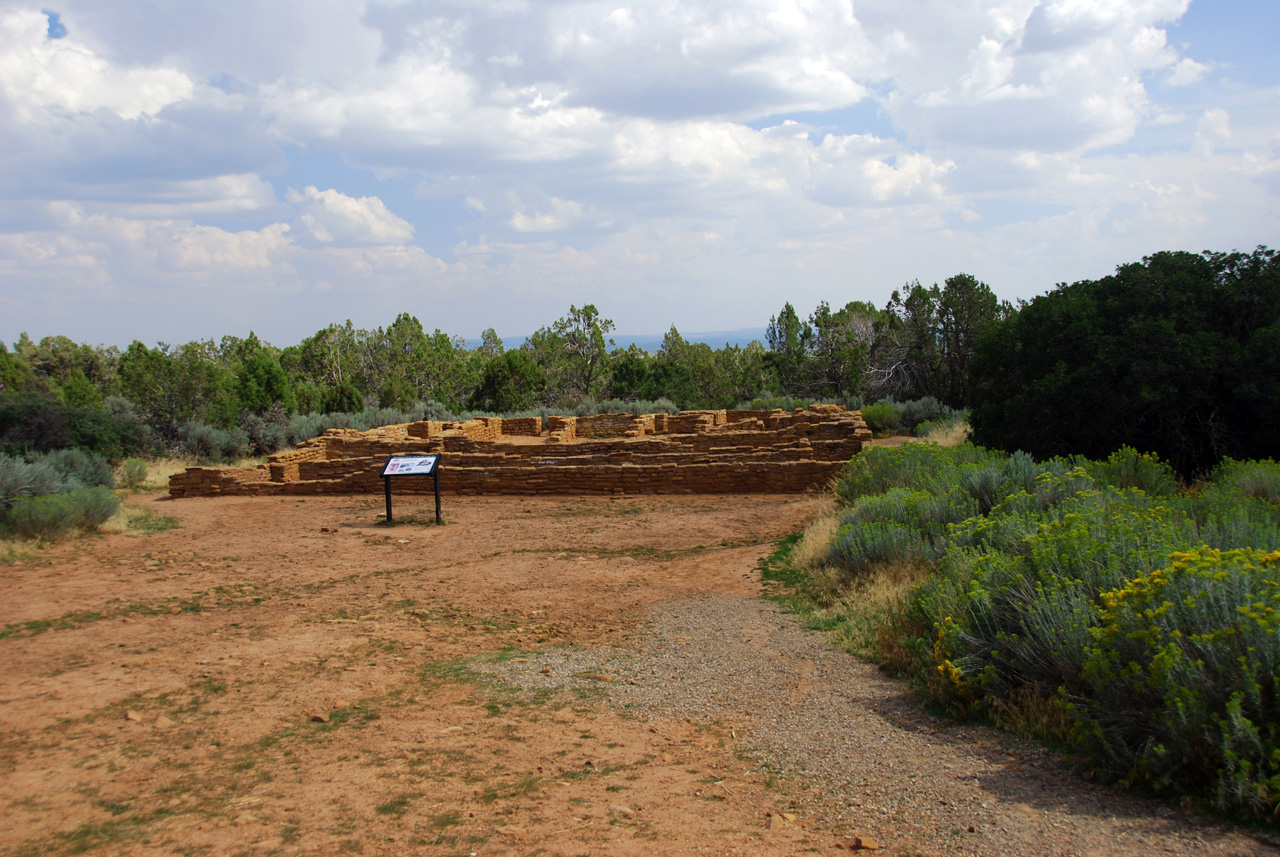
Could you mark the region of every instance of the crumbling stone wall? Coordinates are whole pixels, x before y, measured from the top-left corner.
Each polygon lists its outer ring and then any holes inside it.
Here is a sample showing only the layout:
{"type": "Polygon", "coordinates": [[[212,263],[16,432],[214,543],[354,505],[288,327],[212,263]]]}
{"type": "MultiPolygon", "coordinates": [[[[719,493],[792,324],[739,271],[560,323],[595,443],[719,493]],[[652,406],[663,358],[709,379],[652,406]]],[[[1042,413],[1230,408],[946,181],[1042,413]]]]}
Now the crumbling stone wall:
{"type": "Polygon", "coordinates": [[[655,432],[655,415],[634,415],[626,413],[602,414],[576,418],[576,435],[581,438],[601,438],[640,437],[655,432]]]}
{"type": "Polygon", "coordinates": [[[540,417],[530,417],[528,418],[511,418],[502,420],[502,434],[512,436],[540,436],[542,432],[542,421],[540,417]]]}
{"type": "MultiPolygon", "coordinates": [[[[268,463],[252,469],[194,467],[170,478],[171,496],[376,493],[382,490],[381,467],[388,454],[443,453],[440,472],[442,491],[459,494],[753,493],[785,493],[824,488],[871,435],[859,413],[834,406],[815,406],[807,411],[701,411],[639,416],[550,417],[543,442],[501,443],[503,435],[534,436],[530,421],[481,418],[460,423],[421,422],[360,432],[336,428],[289,451],[271,456],[268,463]],[[598,437],[584,437],[582,427],[585,421],[598,437]],[[622,431],[621,436],[600,436],[601,431],[622,431]]],[[[397,478],[396,493],[432,492],[430,478],[397,478]]]]}

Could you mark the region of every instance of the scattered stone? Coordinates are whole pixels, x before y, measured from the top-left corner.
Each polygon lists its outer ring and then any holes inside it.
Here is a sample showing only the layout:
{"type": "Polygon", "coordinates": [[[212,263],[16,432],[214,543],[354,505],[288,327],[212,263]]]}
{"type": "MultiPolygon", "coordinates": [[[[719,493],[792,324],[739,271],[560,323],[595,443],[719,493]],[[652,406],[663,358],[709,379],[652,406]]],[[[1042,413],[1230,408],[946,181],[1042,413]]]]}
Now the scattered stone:
{"type": "Polygon", "coordinates": [[[166,716],[162,715],[155,720],[155,726],[163,729],[171,727],[175,725],[175,721],[166,716]]]}
{"type": "Polygon", "coordinates": [[[325,723],[329,722],[330,718],[328,713],[318,712],[310,715],[310,719],[314,722],[325,723]]]}
{"type": "Polygon", "coordinates": [[[181,607],[175,605],[170,608],[169,612],[172,614],[178,614],[182,612],[181,607]]]}
{"type": "Polygon", "coordinates": [[[127,710],[125,714],[125,720],[132,722],[141,722],[143,719],[142,715],[138,712],[133,710],[127,710]]]}
{"type": "Polygon", "coordinates": [[[879,850],[880,846],[876,840],[864,837],[854,837],[849,846],[850,850],[879,850]]]}

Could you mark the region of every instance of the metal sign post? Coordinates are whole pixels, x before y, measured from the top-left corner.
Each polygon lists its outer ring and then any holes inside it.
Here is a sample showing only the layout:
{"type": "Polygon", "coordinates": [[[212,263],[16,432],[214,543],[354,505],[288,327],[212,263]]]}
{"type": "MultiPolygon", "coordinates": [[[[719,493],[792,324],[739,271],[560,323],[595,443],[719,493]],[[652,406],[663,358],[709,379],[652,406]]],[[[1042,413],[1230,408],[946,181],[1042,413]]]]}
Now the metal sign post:
{"type": "Polygon", "coordinates": [[[435,507],[435,519],[437,524],[442,524],[439,473],[440,454],[428,455],[392,455],[388,457],[380,473],[384,480],[386,507],[386,520],[388,524],[393,523],[391,480],[392,476],[415,476],[432,475],[434,483],[435,507]]]}

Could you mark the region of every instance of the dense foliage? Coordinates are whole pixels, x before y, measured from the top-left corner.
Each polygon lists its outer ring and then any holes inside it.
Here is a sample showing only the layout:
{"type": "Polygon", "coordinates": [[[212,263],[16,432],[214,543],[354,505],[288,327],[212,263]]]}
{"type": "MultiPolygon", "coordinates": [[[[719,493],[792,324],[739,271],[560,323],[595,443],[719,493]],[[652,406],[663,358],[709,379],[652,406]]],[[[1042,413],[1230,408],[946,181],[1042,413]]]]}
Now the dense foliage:
{"type": "Polygon", "coordinates": [[[1085,765],[1110,778],[1143,783],[1155,790],[1206,796],[1224,810],[1272,819],[1280,804],[1280,463],[1226,461],[1194,492],[1181,491],[1172,469],[1158,459],[1126,448],[1101,461],[1072,457],[1038,461],[1022,452],[1011,455],[970,445],[945,449],[926,443],[874,449],[852,461],[836,492],[844,507],[830,553],[847,586],[889,563],[926,563],[937,571],[913,591],[883,639],[934,698],[960,712],[990,712],[1038,698],[1055,700],[1064,721],[1060,734],[1085,765]]]}
{"type": "Polygon", "coordinates": [[[863,396],[927,397],[924,410],[904,411],[889,398],[886,429],[951,416],[930,393],[958,406],[962,395],[953,381],[969,357],[969,343],[997,312],[995,297],[971,276],[958,275],[942,289],[911,284],[905,303],[896,294],[884,310],[856,301],[834,311],[824,301],[803,321],[789,303],[768,325],[768,344],[713,346],[685,340],[673,326],[655,352],[616,348],[608,337],[615,325],[592,305],[571,306],[567,315],[537,330],[517,349],[508,350],[491,328],[476,347],[438,330],[428,334],[416,318],[403,312],[388,327],[371,330],[332,324],[294,346],[279,349],[250,336],[150,347],[136,340],[126,350],[77,344],[62,336],[33,342],[24,334],[11,352],[0,342],[0,449],[12,454],[74,446],[100,452],[114,460],[165,448],[211,462],[274,451],[332,427],[368,428],[371,417],[395,420],[465,416],[469,413],[598,412],[598,403],[666,402],[656,408],[735,407],[745,403],[784,403],[788,407],[821,399],[860,406],[863,396]],[[920,338],[937,338],[937,345],[918,347],[920,338]]]}
{"type": "Polygon", "coordinates": [[[1041,458],[1074,453],[1101,458],[1125,444],[1160,455],[1186,477],[1205,472],[1226,456],[1245,458],[1274,456],[1280,448],[1280,426],[1273,414],[1280,397],[1280,257],[1262,247],[1253,253],[1158,253],[1137,263],[1120,266],[1112,277],[1064,285],[1031,301],[1004,323],[986,329],[969,366],[969,398],[975,442],[1004,449],[1023,449],[1041,458]]]}
{"type": "Polygon", "coordinates": [[[404,312],[383,329],[331,324],[295,345],[277,349],[253,335],[151,347],[136,341],[123,351],[49,336],[36,344],[23,334],[12,351],[0,343],[0,449],[13,453],[75,446],[98,451],[114,460],[164,447],[214,461],[271,451],[302,438],[307,427],[357,424],[367,413],[572,412],[604,400],[669,400],[680,408],[727,408],[751,402],[834,401],[853,406],[874,402],[863,414],[877,431],[905,429],[970,409],[976,441],[993,448],[1026,450],[1040,458],[1077,453],[1101,459],[1123,445],[1158,454],[1184,477],[1204,473],[1224,457],[1275,456],[1280,448],[1280,423],[1270,418],[1270,406],[1280,399],[1280,259],[1262,247],[1253,253],[1159,253],[1103,279],[1063,285],[1015,310],[970,274],[956,274],[939,286],[913,282],[894,292],[882,308],[856,300],[837,307],[822,302],[805,318],[788,302],[768,322],[763,342],[719,347],[688,341],[672,326],[656,351],[617,347],[609,337],[616,325],[593,305],[575,306],[512,350],[489,328],[472,348],[462,337],[424,329],[417,318],[404,312]]]}
{"type": "Polygon", "coordinates": [[[77,449],[66,449],[48,453],[31,453],[23,459],[0,453],[0,536],[54,539],[75,529],[92,530],[110,518],[119,509],[119,500],[111,490],[114,481],[111,468],[103,457],[77,449]]]}

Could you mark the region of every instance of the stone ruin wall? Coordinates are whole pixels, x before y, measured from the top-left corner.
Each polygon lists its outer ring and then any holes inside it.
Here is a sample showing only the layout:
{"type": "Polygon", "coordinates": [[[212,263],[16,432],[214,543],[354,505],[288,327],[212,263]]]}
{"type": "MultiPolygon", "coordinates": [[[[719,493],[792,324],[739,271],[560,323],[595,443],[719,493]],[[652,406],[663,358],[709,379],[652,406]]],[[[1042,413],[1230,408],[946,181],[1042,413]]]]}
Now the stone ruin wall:
{"type": "MultiPolygon", "coordinates": [[[[549,417],[545,436],[539,417],[512,419],[485,417],[463,422],[427,421],[383,427],[364,432],[335,428],[253,469],[194,467],[170,478],[172,498],[229,495],[249,496],[381,493],[384,481],[378,473],[389,454],[441,453],[440,490],[453,494],[792,493],[825,488],[872,435],[858,412],[831,405],[814,405],[810,409],[759,411],[713,410],[650,415],[606,414],[583,417],[549,417]],[[503,436],[530,438],[520,442],[500,442],[503,436]]],[[[392,490],[398,494],[432,493],[432,480],[423,476],[395,478],[392,490]]]]}

